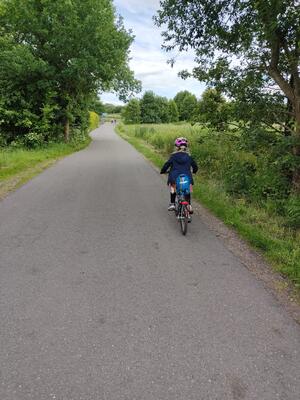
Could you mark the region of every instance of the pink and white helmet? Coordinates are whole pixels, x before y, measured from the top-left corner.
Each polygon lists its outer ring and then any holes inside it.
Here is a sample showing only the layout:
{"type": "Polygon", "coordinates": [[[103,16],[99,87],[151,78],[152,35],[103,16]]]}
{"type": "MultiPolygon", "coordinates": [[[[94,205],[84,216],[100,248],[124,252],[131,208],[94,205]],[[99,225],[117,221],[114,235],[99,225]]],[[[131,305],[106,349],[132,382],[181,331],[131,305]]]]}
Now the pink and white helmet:
{"type": "Polygon", "coordinates": [[[174,144],[175,144],[176,147],[180,147],[183,146],[187,147],[188,145],[188,141],[187,139],[183,137],[180,137],[176,139],[174,144]]]}

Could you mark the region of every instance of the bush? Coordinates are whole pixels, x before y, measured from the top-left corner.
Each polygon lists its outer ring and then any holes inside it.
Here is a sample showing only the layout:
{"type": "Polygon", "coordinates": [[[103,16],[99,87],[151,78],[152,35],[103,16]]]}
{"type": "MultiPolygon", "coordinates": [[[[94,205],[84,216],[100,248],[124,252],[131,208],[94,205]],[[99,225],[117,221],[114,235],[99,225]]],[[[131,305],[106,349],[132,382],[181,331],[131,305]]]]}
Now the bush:
{"type": "Polygon", "coordinates": [[[24,137],[22,141],[25,147],[29,148],[30,149],[35,149],[39,147],[43,144],[44,140],[44,136],[36,132],[31,132],[24,136],[24,137]]]}
{"type": "Polygon", "coordinates": [[[242,148],[251,152],[260,153],[264,150],[270,152],[271,146],[275,145],[281,140],[277,133],[269,131],[260,127],[256,127],[254,128],[249,128],[245,129],[242,133],[240,142],[242,148]]]}
{"type": "Polygon", "coordinates": [[[246,195],[249,191],[252,186],[253,181],[257,167],[257,161],[255,156],[249,153],[243,152],[236,153],[234,152],[230,154],[230,158],[223,165],[224,182],[227,192],[232,194],[239,195],[246,195]]]}
{"type": "Polygon", "coordinates": [[[90,112],[89,113],[89,131],[91,131],[97,128],[98,128],[100,121],[99,115],[96,113],[92,111],[90,112]]]}
{"type": "Polygon", "coordinates": [[[287,225],[291,227],[296,229],[300,229],[300,197],[298,196],[291,196],[288,200],[285,207],[286,211],[287,219],[287,225]]]}
{"type": "Polygon", "coordinates": [[[252,199],[261,203],[266,200],[269,199],[277,200],[281,199],[285,199],[289,196],[290,184],[286,176],[284,176],[278,168],[266,160],[259,160],[259,165],[254,176],[250,186],[248,195],[252,199]]]}
{"type": "Polygon", "coordinates": [[[5,137],[0,133],[0,148],[3,147],[7,146],[7,142],[5,137]]]}

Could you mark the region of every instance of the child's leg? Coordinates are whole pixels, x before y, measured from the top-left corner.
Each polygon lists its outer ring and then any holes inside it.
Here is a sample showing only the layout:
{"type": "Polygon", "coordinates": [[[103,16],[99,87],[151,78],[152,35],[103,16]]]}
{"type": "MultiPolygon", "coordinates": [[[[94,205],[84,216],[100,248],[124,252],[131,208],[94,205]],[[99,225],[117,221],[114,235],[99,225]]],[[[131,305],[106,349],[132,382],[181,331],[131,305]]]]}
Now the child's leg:
{"type": "Polygon", "coordinates": [[[173,203],[171,204],[175,203],[176,193],[176,186],[175,184],[171,184],[169,185],[170,191],[170,203],[173,203]]]}
{"type": "Polygon", "coordinates": [[[176,193],[170,193],[170,203],[173,203],[171,204],[175,203],[176,193]]]}
{"type": "Polygon", "coordinates": [[[169,185],[170,189],[170,204],[168,208],[168,210],[172,210],[175,209],[175,205],[176,191],[176,186],[172,184],[169,185]]]}
{"type": "Polygon", "coordinates": [[[187,202],[188,201],[191,206],[191,195],[193,191],[193,186],[194,185],[190,184],[190,192],[189,194],[185,194],[185,198],[187,202]]]}
{"type": "Polygon", "coordinates": [[[189,210],[190,214],[193,214],[193,210],[191,204],[191,196],[193,189],[192,183],[190,186],[190,193],[185,195],[186,202],[187,200],[189,204],[189,210]]]}

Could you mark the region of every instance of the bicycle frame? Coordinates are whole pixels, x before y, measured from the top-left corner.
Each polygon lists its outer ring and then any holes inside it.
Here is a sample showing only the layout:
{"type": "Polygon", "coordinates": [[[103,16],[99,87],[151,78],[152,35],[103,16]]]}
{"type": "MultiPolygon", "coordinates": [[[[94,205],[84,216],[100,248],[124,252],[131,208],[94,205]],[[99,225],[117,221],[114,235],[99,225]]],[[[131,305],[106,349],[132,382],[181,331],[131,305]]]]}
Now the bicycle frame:
{"type": "Polygon", "coordinates": [[[179,193],[176,195],[175,204],[175,214],[180,224],[182,234],[185,235],[187,231],[187,226],[189,218],[188,201],[186,201],[185,196],[183,193],[179,193]]]}

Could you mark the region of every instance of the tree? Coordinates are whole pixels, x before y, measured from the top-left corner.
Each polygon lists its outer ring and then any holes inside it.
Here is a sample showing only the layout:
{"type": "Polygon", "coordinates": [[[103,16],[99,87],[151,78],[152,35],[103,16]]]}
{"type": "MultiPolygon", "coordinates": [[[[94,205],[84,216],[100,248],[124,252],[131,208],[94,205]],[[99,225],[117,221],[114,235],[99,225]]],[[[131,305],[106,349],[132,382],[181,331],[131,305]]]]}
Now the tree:
{"type": "Polygon", "coordinates": [[[161,121],[160,110],[160,103],[161,102],[157,101],[157,96],[151,91],[146,91],[143,96],[140,102],[141,114],[141,122],[144,123],[160,123],[161,121]]]}
{"type": "Polygon", "coordinates": [[[176,102],[174,100],[170,100],[169,103],[169,122],[178,122],[179,118],[179,114],[176,102]]]}
{"type": "Polygon", "coordinates": [[[183,121],[186,120],[190,120],[192,116],[195,107],[197,103],[197,99],[196,98],[193,94],[188,91],[180,91],[182,92],[178,92],[174,98],[174,100],[177,106],[179,114],[179,120],[183,121]]]}
{"type": "Polygon", "coordinates": [[[112,104],[108,103],[105,103],[104,106],[104,112],[111,114],[118,113],[120,113],[122,110],[123,106],[119,105],[112,104]]]}
{"type": "Polygon", "coordinates": [[[104,105],[98,97],[97,95],[94,95],[91,100],[89,106],[89,111],[93,111],[97,113],[100,116],[104,111],[105,113],[105,109],[104,105]]]}
{"type": "MultiPolygon", "coordinates": [[[[132,35],[125,30],[121,19],[116,19],[114,7],[111,0],[62,0],[58,1],[48,0],[2,0],[0,16],[0,31],[5,41],[1,39],[0,50],[5,46],[6,56],[0,58],[0,68],[4,72],[0,77],[0,93],[9,97],[2,108],[8,112],[16,112],[16,105],[12,104],[8,92],[10,86],[19,97],[25,97],[25,102],[29,107],[28,112],[39,118],[42,112],[37,107],[43,107],[48,96],[56,106],[55,118],[64,128],[65,141],[69,140],[70,124],[76,121],[77,116],[86,113],[91,96],[98,91],[113,90],[119,93],[123,100],[127,94],[139,90],[139,86],[128,66],[128,52],[133,39],[132,35]],[[7,60],[17,52],[26,54],[25,61],[18,57],[17,75],[23,78],[15,82],[11,79],[8,83],[4,83],[3,77],[9,72],[9,66],[7,60]],[[31,98],[32,92],[37,104],[31,104],[31,98]],[[25,63],[29,62],[35,67],[32,72],[31,67],[25,63]],[[46,99],[44,88],[45,84],[47,88],[46,99]]],[[[7,113],[3,112],[0,116],[5,118],[7,113]]]]}
{"type": "Polygon", "coordinates": [[[201,99],[198,103],[195,113],[195,121],[199,122],[206,123],[211,126],[220,130],[224,130],[227,125],[229,114],[229,105],[221,94],[221,93],[214,89],[209,88],[204,91],[202,95],[201,99]]]}
{"type": "Polygon", "coordinates": [[[192,118],[196,107],[197,105],[197,99],[195,95],[191,94],[185,96],[182,103],[182,109],[181,116],[182,120],[189,121],[191,121],[192,118]]]}
{"type": "Polygon", "coordinates": [[[125,124],[136,124],[140,123],[141,117],[141,113],[140,104],[139,100],[135,99],[131,99],[124,109],[122,114],[124,119],[125,124]]]}
{"type": "Polygon", "coordinates": [[[159,118],[161,123],[166,123],[170,122],[169,103],[168,99],[164,97],[158,96],[156,96],[156,100],[158,104],[159,110],[159,118]]]}
{"type": "Polygon", "coordinates": [[[9,144],[17,139],[22,135],[24,136],[33,130],[35,134],[40,134],[43,130],[43,135],[48,136],[50,129],[50,124],[54,124],[54,115],[57,111],[54,97],[55,93],[53,89],[47,66],[41,59],[35,58],[29,48],[23,45],[17,45],[8,37],[0,37],[0,128],[2,139],[5,144],[9,144]]]}
{"type": "Polygon", "coordinates": [[[125,106],[120,105],[116,105],[114,109],[114,113],[118,114],[121,113],[124,107],[125,106]]]}
{"type": "Polygon", "coordinates": [[[169,101],[167,98],[160,96],[156,95],[151,91],[147,91],[143,96],[139,104],[140,106],[140,114],[142,123],[167,123],[175,121],[178,121],[178,112],[176,104],[173,100],[169,101]]]}
{"type": "Polygon", "coordinates": [[[182,112],[183,108],[182,105],[183,101],[186,96],[191,94],[190,92],[186,91],[179,91],[174,98],[175,103],[176,103],[179,115],[179,120],[182,120],[182,112]]]}
{"type": "MultiPolygon", "coordinates": [[[[300,193],[300,82],[299,71],[300,49],[300,6],[298,0],[251,0],[247,1],[221,0],[212,1],[208,0],[195,1],[191,0],[162,0],[155,22],[160,26],[165,24],[167,28],[163,34],[165,41],[165,49],[171,50],[177,47],[182,51],[191,48],[195,50],[197,66],[192,71],[193,76],[214,86],[221,88],[234,98],[252,104],[259,98],[270,102],[274,122],[281,123],[289,115],[292,119],[292,134],[294,138],[293,152],[295,157],[295,165],[293,177],[293,185],[296,192],[300,193]],[[290,109],[282,107],[282,95],[290,102],[290,109]],[[279,107],[275,107],[271,99],[274,94],[279,97],[279,107]]],[[[189,72],[183,71],[182,76],[187,77],[189,72]]]]}

